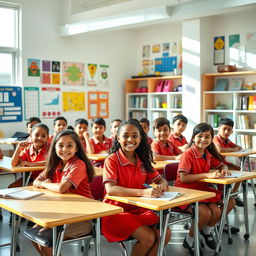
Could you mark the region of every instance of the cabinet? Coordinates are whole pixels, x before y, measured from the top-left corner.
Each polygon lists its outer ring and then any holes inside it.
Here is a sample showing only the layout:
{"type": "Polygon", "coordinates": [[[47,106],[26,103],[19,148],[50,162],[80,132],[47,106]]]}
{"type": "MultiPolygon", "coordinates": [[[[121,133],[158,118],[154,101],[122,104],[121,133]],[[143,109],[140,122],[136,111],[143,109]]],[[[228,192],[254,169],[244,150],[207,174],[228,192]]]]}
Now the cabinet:
{"type": "Polygon", "coordinates": [[[148,118],[151,123],[158,117],[162,116],[167,118],[171,120],[173,116],[179,113],[182,113],[182,92],[176,90],[182,83],[182,76],[167,76],[165,77],[154,77],[144,78],[130,79],[126,80],[125,88],[126,98],[126,119],[133,118],[139,119],[143,117],[148,118]],[[166,83],[168,82],[171,84],[170,91],[164,92],[158,91],[157,93],[156,91],[160,83],[166,83]]]}
{"type": "Polygon", "coordinates": [[[233,91],[229,90],[232,79],[241,78],[243,79],[243,84],[256,84],[256,71],[241,71],[239,72],[216,73],[208,74],[204,74],[202,80],[203,106],[203,117],[204,121],[210,124],[217,130],[219,119],[225,117],[231,118],[234,122],[234,132],[231,139],[244,148],[256,148],[256,87],[252,90],[243,90],[233,91]],[[215,91],[215,85],[217,80],[222,78],[228,79],[229,87],[224,91],[215,91]]]}

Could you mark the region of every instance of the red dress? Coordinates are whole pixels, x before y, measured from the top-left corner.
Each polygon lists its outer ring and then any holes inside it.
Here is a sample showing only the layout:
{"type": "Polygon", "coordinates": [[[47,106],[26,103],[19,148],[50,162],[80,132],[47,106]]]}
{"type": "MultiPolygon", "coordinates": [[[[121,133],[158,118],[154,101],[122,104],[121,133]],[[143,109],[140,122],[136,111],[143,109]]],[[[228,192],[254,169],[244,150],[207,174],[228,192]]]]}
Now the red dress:
{"type": "MultiPolygon", "coordinates": [[[[126,239],[133,233],[141,226],[150,226],[155,224],[159,222],[159,217],[154,213],[150,210],[143,208],[119,202],[105,198],[104,202],[119,206],[123,208],[124,212],[122,213],[102,218],[102,232],[109,242],[121,241],[126,239]]],[[[159,174],[156,170],[152,173],[146,171],[138,157],[137,158],[137,164],[135,165],[127,160],[123,153],[121,149],[118,151],[112,154],[105,160],[103,176],[103,183],[112,182],[119,186],[129,188],[144,189],[143,184],[145,183],[149,184],[159,177],[159,174]]]]}
{"type": "MultiPolygon", "coordinates": [[[[211,185],[208,183],[197,181],[189,183],[182,183],[180,177],[180,172],[185,172],[189,174],[193,174],[208,173],[210,169],[218,169],[223,163],[219,160],[211,155],[206,149],[205,152],[205,158],[202,156],[194,145],[193,145],[185,151],[182,155],[179,164],[177,177],[175,182],[175,186],[206,191],[212,192],[216,192],[216,197],[207,199],[200,202],[211,202],[215,203],[221,200],[222,196],[222,192],[209,186],[211,185]]],[[[179,208],[186,209],[189,205],[185,205],[179,208]]]]}

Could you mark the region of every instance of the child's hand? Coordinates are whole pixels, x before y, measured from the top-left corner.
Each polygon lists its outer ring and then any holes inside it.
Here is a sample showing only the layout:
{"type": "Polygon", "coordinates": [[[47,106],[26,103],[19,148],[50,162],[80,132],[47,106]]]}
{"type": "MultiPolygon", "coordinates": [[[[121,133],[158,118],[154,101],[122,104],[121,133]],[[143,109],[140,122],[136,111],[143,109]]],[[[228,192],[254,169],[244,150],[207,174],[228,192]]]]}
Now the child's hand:
{"type": "Polygon", "coordinates": [[[86,130],[83,134],[83,136],[85,140],[89,140],[89,132],[87,131],[86,130]]]}
{"type": "Polygon", "coordinates": [[[168,183],[166,184],[160,184],[156,185],[156,187],[157,189],[163,191],[161,192],[168,191],[168,183]]]}
{"type": "Polygon", "coordinates": [[[30,144],[30,143],[26,141],[22,141],[18,143],[18,147],[21,149],[23,149],[29,146],[30,144]]]}
{"type": "Polygon", "coordinates": [[[231,174],[230,170],[226,169],[222,169],[224,170],[221,170],[222,175],[225,177],[226,176],[230,176],[231,174]]]}
{"type": "Polygon", "coordinates": [[[163,195],[163,193],[162,189],[160,189],[156,187],[157,188],[151,188],[145,189],[143,190],[145,198],[146,197],[152,197],[156,198],[154,197],[159,197],[163,195]]]}
{"type": "Polygon", "coordinates": [[[224,178],[224,175],[219,171],[212,171],[214,172],[210,172],[206,174],[207,176],[207,178],[215,179],[219,179],[224,178]]]}

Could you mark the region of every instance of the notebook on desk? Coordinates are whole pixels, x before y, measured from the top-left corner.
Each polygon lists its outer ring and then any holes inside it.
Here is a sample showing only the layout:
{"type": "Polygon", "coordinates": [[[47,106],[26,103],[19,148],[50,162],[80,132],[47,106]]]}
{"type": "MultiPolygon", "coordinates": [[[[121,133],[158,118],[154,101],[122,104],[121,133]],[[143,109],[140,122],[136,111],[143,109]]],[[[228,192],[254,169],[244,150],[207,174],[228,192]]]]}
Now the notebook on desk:
{"type": "Polygon", "coordinates": [[[20,188],[12,188],[10,189],[0,189],[0,197],[4,198],[17,199],[24,200],[32,198],[43,194],[43,192],[33,191],[20,188]]]}
{"type": "Polygon", "coordinates": [[[139,197],[143,199],[158,200],[169,201],[178,197],[182,196],[183,194],[184,193],[176,192],[165,192],[163,193],[165,194],[160,197],[155,198],[151,197],[139,197]]]}

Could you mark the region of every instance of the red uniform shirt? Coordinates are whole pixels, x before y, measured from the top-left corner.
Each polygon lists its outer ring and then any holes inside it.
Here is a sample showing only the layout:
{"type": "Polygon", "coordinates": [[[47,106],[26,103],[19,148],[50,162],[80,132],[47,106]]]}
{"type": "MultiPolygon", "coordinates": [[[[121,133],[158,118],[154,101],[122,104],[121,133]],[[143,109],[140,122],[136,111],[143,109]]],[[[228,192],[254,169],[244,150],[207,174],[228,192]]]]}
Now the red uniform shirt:
{"type": "Polygon", "coordinates": [[[152,144],[153,140],[151,137],[147,136],[147,142],[150,146],[152,144]]]}
{"type": "Polygon", "coordinates": [[[186,144],[188,144],[188,142],[187,142],[185,137],[182,135],[179,136],[181,137],[176,137],[176,136],[172,134],[171,133],[168,139],[168,140],[178,147],[180,147],[186,144]]]}
{"type": "MultiPolygon", "coordinates": [[[[62,162],[61,160],[55,171],[53,177],[53,182],[56,183],[60,183],[64,180],[65,180],[69,181],[72,185],[68,192],[91,198],[93,198],[91,192],[90,186],[88,180],[87,171],[85,163],[75,155],[75,156],[71,158],[65,166],[63,170],[62,169],[62,162]]],[[[46,178],[44,177],[42,176],[42,178],[46,178]]]]}
{"type": "Polygon", "coordinates": [[[51,144],[55,135],[53,134],[54,135],[50,135],[47,141],[50,145],[51,144]]]}
{"type": "MultiPolygon", "coordinates": [[[[35,150],[32,143],[31,143],[29,147],[22,150],[19,156],[19,157],[22,161],[35,162],[45,161],[47,157],[48,151],[50,146],[47,142],[37,153],[35,150]]],[[[31,178],[34,180],[37,178],[41,171],[33,171],[31,174],[31,178]]]]}
{"type": "MultiPolygon", "coordinates": [[[[150,184],[161,175],[155,170],[151,173],[145,170],[142,163],[137,156],[137,164],[135,165],[128,160],[120,148],[118,151],[112,154],[105,159],[103,177],[103,183],[112,182],[119,186],[126,187],[126,188],[145,189],[143,185],[145,183],[150,184]]],[[[105,202],[117,205],[123,207],[125,211],[137,208],[139,207],[130,205],[108,199],[104,199],[105,202]]]]}
{"type": "Polygon", "coordinates": [[[183,153],[178,147],[171,142],[169,141],[167,141],[167,144],[166,144],[162,142],[157,140],[153,140],[152,145],[151,143],[151,148],[154,154],[158,155],[171,156],[175,156],[179,155],[183,153]]]}
{"type": "Polygon", "coordinates": [[[88,153],[86,147],[86,141],[83,139],[84,140],[80,139],[80,142],[82,146],[85,153],[88,153]]]}

